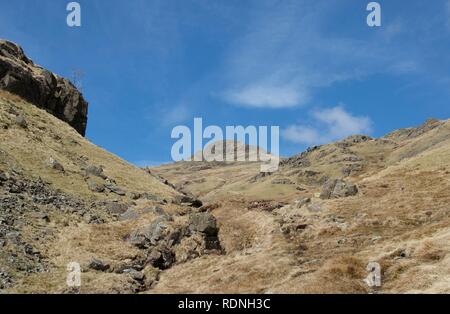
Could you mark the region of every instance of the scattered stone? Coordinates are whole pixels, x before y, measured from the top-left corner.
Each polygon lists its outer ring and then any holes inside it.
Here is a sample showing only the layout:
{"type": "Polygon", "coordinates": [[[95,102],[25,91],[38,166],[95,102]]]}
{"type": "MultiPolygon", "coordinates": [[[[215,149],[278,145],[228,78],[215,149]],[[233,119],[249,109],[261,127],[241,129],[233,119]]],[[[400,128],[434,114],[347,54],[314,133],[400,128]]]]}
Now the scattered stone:
{"type": "Polygon", "coordinates": [[[107,177],[103,172],[103,168],[98,166],[93,165],[89,165],[85,170],[86,174],[102,178],[103,179],[107,179],[107,177]]]}
{"type": "Polygon", "coordinates": [[[170,268],[175,262],[176,261],[175,257],[175,253],[166,246],[164,245],[163,245],[159,247],[152,250],[148,257],[148,263],[154,267],[158,268],[162,270],[170,268]]]}
{"type": "Polygon", "coordinates": [[[126,194],[127,193],[116,185],[114,184],[106,184],[105,187],[107,189],[111,192],[116,194],[120,196],[125,196],[126,194]]]}
{"type": "Polygon", "coordinates": [[[138,212],[136,210],[129,208],[126,212],[120,215],[119,219],[120,221],[131,220],[135,220],[139,218],[140,216],[138,212]]]}
{"type": "Polygon", "coordinates": [[[15,121],[16,124],[23,128],[27,128],[28,126],[28,124],[24,117],[19,115],[20,116],[16,116],[15,121]]]}
{"type": "Polygon", "coordinates": [[[339,179],[333,179],[327,181],[324,185],[322,189],[320,196],[321,199],[325,199],[338,198],[352,196],[356,195],[358,192],[357,186],[352,183],[339,179]]]}
{"type": "Polygon", "coordinates": [[[127,194],[126,192],[126,196],[133,200],[137,200],[141,198],[141,194],[139,193],[132,192],[128,192],[127,194]]]}
{"type": "Polygon", "coordinates": [[[196,214],[191,214],[189,218],[189,228],[191,231],[195,231],[207,234],[212,236],[217,235],[218,231],[216,220],[214,216],[208,213],[194,213],[196,214]]]}
{"type": "Polygon", "coordinates": [[[279,179],[275,179],[271,181],[272,184],[277,185],[290,185],[294,184],[290,179],[284,178],[277,178],[279,179]]]}
{"type": "Polygon", "coordinates": [[[86,182],[90,191],[98,193],[101,193],[105,191],[105,185],[92,179],[87,179],[86,182]]]}
{"type": "Polygon", "coordinates": [[[344,176],[349,176],[353,174],[354,173],[359,172],[363,170],[363,165],[359,163],[353,163],[355,164],[351,164],[344,167],[341,171],[344,176]]]}
{"type": "Polygon", "coordinates": [[[49,217],[46,213],[39,212],[34,214],[33,213],[33,217],[37,219],[40,219],[47,223],[51,222],[49,217]]]}
{"type": "Polygon", "coordinates": [[[196,208],[200,208],[203,204],[201,201],[193,196],[189,195],[180,195],[176,197],[175,197],[173,201],[174,204],[188,206],[196,208]]]}
{"type": "Polygon", "coordinates": [[[152,213],[161,217],[168,221],[173,221],[173,219],[171,215],[165,212],[163,208],[156,206],[151,208],[146,208],[142,211],[145,213],[152,213]]]}
{"type": "Polygon", "coordinates": [[[142,194],[142,197],[147,200],[154,201],[158,201],[159,199],[159,197],[155,195],[154,195],[146,192],[142,194]]]}
{"type": "Polygon", "coordinates": [[[34,248],[34,247],[29,244],[25,244],[24,249],[25,254],[32,255],[40,255],[40,252],[34,248]]]}
{"type": "Polygon", "coordinates": [[[143,269],[144,279],[144,284],[147,289],[149,289],[153,287],[155,283],[159,280],[159,275],[161,271],[159,269],[152,266],[147,266],[143,269]]]}
{"type": "Polygon", "coordinates": [[[91,269],[99,271],[107,271],[110,267],[110,265],[100,260],[93,258],[89,263],[88,267],[91,269]]]}
{"type": "Polygon", "coordinates": [[[143,273],[132,268],[127,269],[123,270],[123,273],[128,274],[132,279],[140,282],[144,280],[145,276],[143,273]]]}
{"type": "Polygon", "coordinates": [[[120,215],[124,213],[128,210],[128,205],[123,203],[112,202],[108,202],[107,204],[106,202],[106,210],[111,214],[116,215],[120,215]]]}
{"type": "Polygon", "coordinates": [[[352,183],[341,180],[337,180],[334,190],[332,194],[333,197],[345,197],[357,195],[358,191],[357,186],[352,183]]]}
{"type": "Polygon", "coordinates": [[[0,171],[0,182],[4,182],[8,181],[9,177],[9,174],[6,172],[0,171]]]}
{"type": "Polygon", "coordinates": [[[354,145],[372,140],[372,138],[368,136],[364,135],[352,135],[343,140],[339,142],[335,143],[335,145],[342,148],[346,148],[354,145]]]}
{"type": "Polygon", "coordinates": [[[210,212],[214,210],[219,208],[221,205],[218,203],[211,203],[213,204],[209,204],[203,205],[203,206],[199,208],[199,212],[210,212]]]}
{"type": "Polygon", "coordinates": [[[52,169],[62,172],[64,172],[64,168],[58,161],[53,158],[49,158],[48,163],[48,164],[52,169]]]}
{"type": "Polygon", "coordinates": [[[180,245],[175,248],[176,259],[178,263],[183,263],[189,260],[194,259],[204,254],[206,247],[205,243],[204,238],[200,233],[198,233],[191,236],[192,237],[187,237],[182,239],[180,245]]]}
{"type": "Polygon", "coordinates": [[[322,209],[322,205],[319,203],[312,203],[308,205],[307,208],[310,212],[320,212],[322,209]]]}
{"type": "Polygon", "coordinates": [[[164,239],[168,235],[169,231],[168,229],[169,227],[167,223],[162,217],[156,219],[148,225],[138,230],[133,231],[130,235],[128,241],[133,245],[137,247],[142,249],[153,245],[157,245],[159,241],[164,239]]]}
{"type": "Polygon", "coordinates": [[[250,210],[260,210],[264,211],[271,212],[284,206],[287,205],[286,203],[268,200],[256,200],[258,201],[253,201],[248,205],[247,209],[250,210]]]}
{"type": "Polygon", "coordinates": [[[143,229],[142,234],[146,239],[150,241],[151,244],[155,245],[158,241],[162,239],[167,235],[167,231],[169,227],[166,220],[164,218],[160,217],[159,217],[152,222],[143,229]]]}
{"type": "Polygon", "coordinates": [[[308,198],[304,197],[306,198],[301,198],[297,200],[294,202],[295,208],[300,208],[307,204],[311,203],[311,198],[308,198]]]}

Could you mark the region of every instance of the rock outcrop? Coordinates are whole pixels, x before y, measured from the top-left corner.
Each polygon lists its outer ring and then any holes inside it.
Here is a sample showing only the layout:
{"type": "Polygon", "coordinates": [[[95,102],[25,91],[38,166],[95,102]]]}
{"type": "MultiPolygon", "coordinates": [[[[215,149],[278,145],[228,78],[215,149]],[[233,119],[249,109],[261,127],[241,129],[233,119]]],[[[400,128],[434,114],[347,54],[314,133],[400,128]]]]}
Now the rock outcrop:
{"type": "Polygon", "coordinates": [[[35,64],[25,55],[21,47],[9,41],[0,40],[0,89],[8,91],[21,97],[37,106],[46,110],[58,118],[66,122],[74,128],[79,133],[84,136],[87,123],[87,118],[88,104],[84,99],[82,95],[70,81],[50,72],[35,64]]]}
{"type": "Polygon", "coordinates": [[[324,185],[321,192],[320,197],[322,199],[340,198],[345,197],[357,195],[358,191],[357,186],[352,183],[339,179],[333,179],[327,181],[324,185]]]}

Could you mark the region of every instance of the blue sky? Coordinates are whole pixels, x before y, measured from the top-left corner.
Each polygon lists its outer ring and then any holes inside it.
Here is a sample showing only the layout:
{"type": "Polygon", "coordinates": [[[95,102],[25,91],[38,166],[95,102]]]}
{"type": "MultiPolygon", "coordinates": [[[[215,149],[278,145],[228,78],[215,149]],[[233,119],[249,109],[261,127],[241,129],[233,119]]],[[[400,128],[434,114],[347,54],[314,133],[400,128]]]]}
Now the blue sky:
{"type": "Polygon", "coordinates": [[[66,7],[68,0],[0,0],[0,37],[17,42],[35,62],[63,76],[70,77],[73,70],[83,70],[83,93],[90,104],[87,136],[90,140],[129,161],[141,165],[171,161],[170,150],[174,141],[170,137],[172,128],[178,124],[193,125],[193,117],[202,117],[205,125],[279,125],[281,129],[280,153],[285,156],[297,153],[311,145],[335,140],[354,133],[367,133],[373,136],[380,136],[394,129],[416,125],[431,117],[445,119],[450,117],[450,1],[398,0],[378,1],[382,7],[382,27],[370,29],[366,23],[366,0],[254,0],[163,0],[159,1],[147,0],[80,0],[82,12],[82,28],[69,28],[66,24],[66,7]]]}

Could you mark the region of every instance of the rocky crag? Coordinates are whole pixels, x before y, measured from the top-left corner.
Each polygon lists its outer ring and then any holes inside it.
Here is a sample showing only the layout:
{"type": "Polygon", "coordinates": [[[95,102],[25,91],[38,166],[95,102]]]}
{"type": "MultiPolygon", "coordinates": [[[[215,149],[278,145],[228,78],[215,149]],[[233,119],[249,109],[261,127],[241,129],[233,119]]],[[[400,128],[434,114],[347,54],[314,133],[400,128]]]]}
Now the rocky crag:
{"type": "Polygon", "coordinates": [[[0,90],[4,90],[20,96],[29,102],[47,111],[70,125],[82,135],[85,135],[87,123],[88,104],[84,99],[82,95],[69,80],[63,78],[33,63],[33,61],[27,57],[21,47],[9,41],[0,40],[0,90]]]}

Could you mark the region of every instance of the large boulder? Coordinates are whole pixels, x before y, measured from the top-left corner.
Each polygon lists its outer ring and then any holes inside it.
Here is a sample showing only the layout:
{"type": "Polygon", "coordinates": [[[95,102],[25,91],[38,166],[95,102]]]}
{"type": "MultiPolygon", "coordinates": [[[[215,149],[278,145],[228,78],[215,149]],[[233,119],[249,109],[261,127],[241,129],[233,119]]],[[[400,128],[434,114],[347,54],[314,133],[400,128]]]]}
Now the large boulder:
{"type": "Polygon", "coordinates": [[[339,179],[331,179],[326,182],[323,187],[320,196],[321,199],[325,199],[338,198],[353,196],[358,193],[358,188],[352,183],[339,179]]]}
{"type": "Polygon", "coordinates": [[[66,122],[82,135],[85,135],[87,120],[88,103],[84,99],[82,95],[70,81],[50,72],[35,64],[25,55],[21,47],[9,41],[0,40],[0,89],[18,95],[37,106],[44,109],[60,119],[66,122]]]}
{"type": "Polygon", "coordinates": [[[212,236],[217,235],[218,231],[216,220],[214,216],[209,213],[196,213],[189,216],[189,230],[194,231],[206,234],[212,236]]]}

